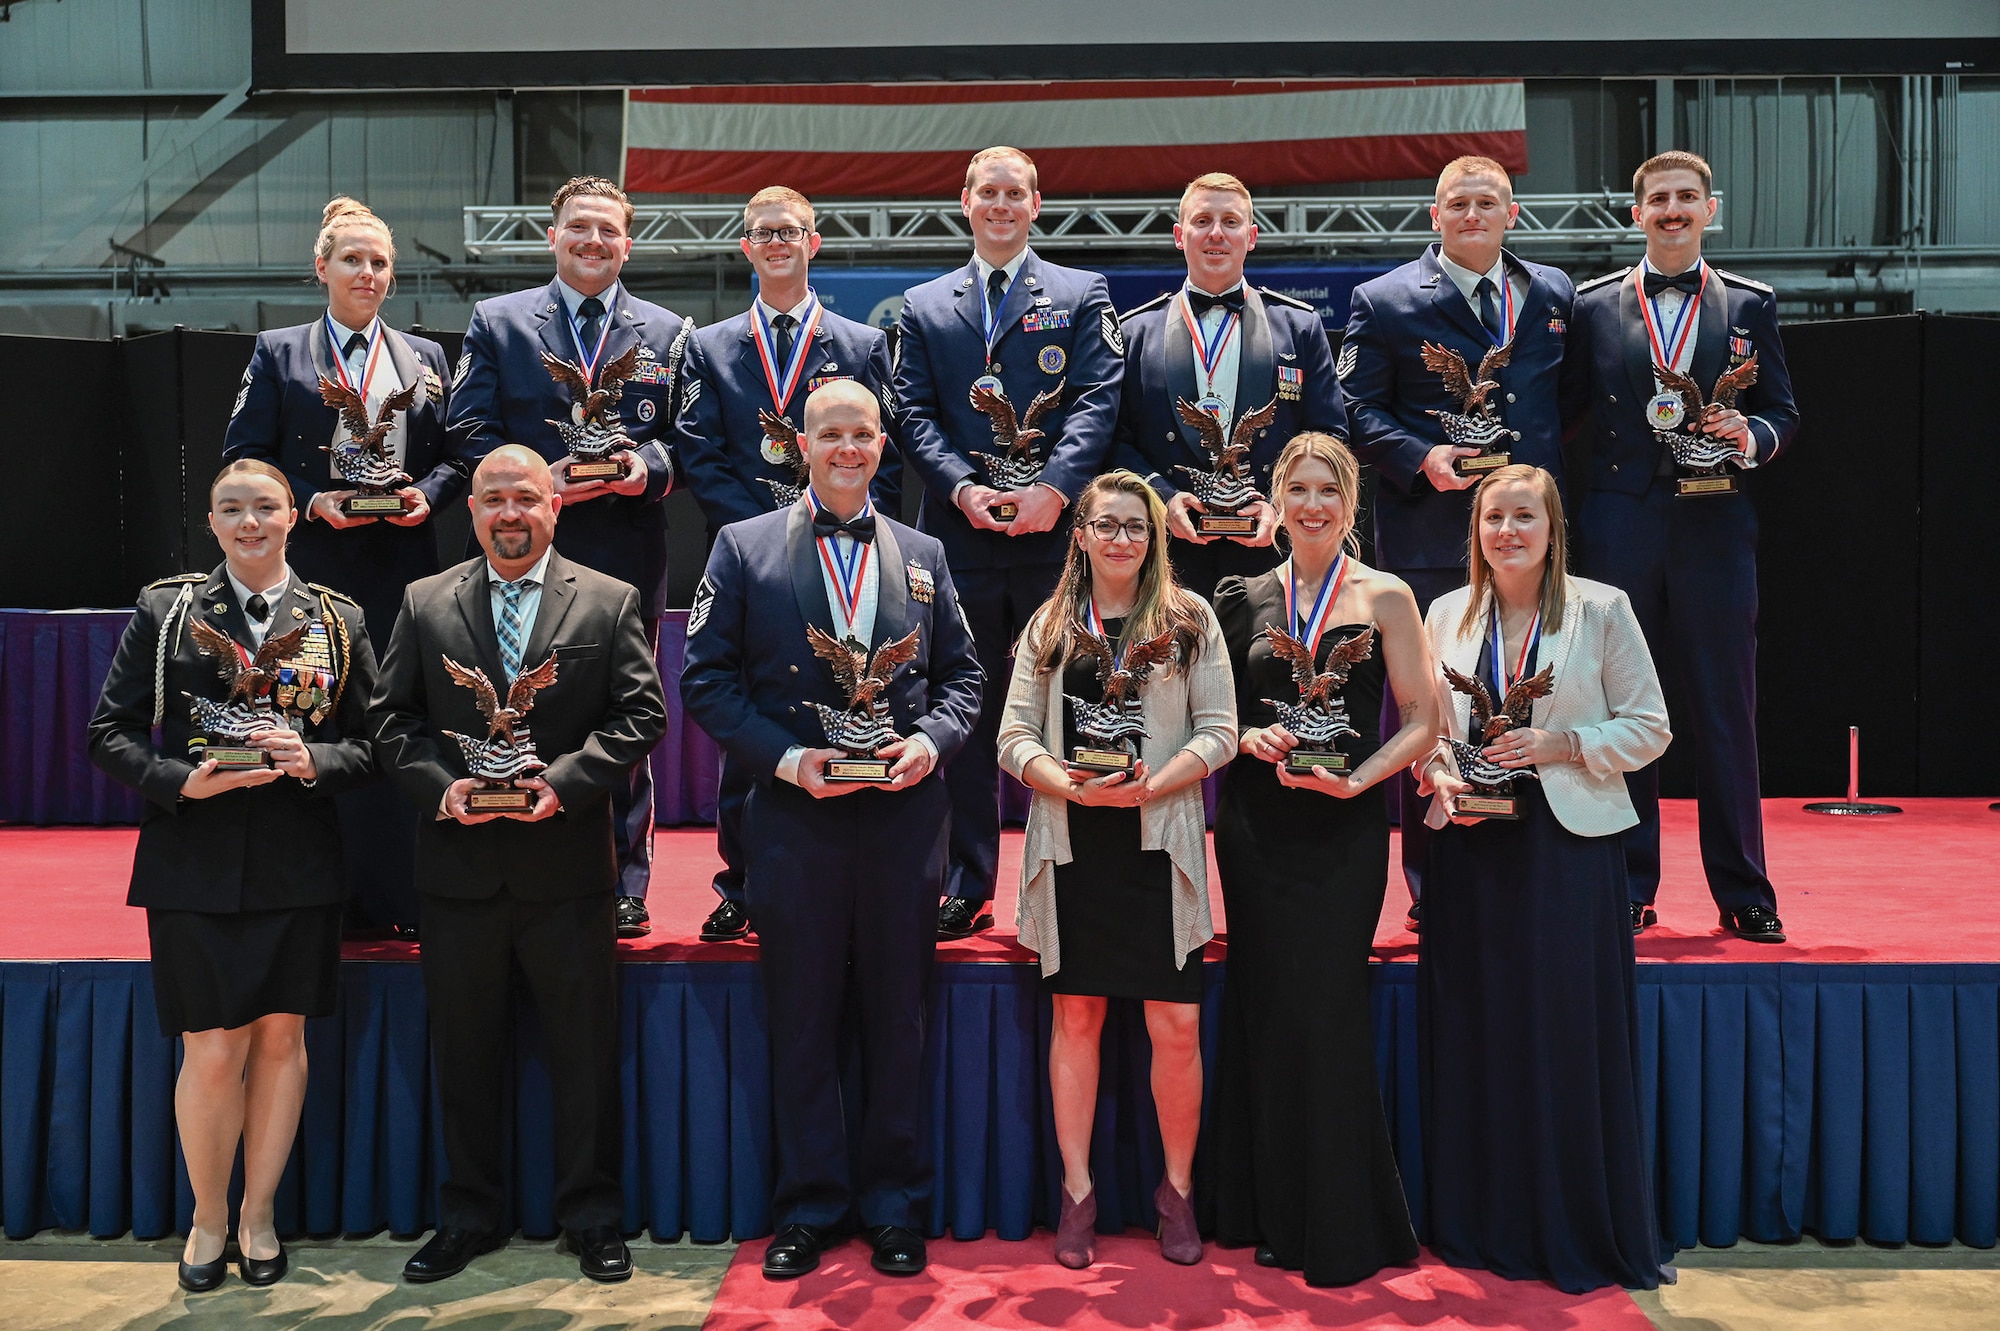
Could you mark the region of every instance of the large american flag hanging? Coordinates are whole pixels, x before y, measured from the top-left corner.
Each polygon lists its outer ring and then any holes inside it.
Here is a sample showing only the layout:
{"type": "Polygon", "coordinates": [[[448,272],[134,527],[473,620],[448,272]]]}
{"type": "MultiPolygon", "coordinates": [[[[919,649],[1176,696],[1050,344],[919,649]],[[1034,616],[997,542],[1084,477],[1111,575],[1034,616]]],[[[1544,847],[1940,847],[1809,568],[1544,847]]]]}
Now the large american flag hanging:
{"type": "Polygon", "coordinates": [[[751,86],[634,90],[626,110],[626,189],[646,193],[742,193],[778,183],[812,194],[919,197],[959,192],[969,155],[995,143],[1021,147],[1035,158],[1045,194],[1177,193],[1195,175],[1220,170],[1235,173],[1252,187],[1426,178],[1460,154],[1487,154],[1516,172],[1526,170],[1524,89],[1520,80],[1276,81],[1214,80],[997,84],[751,86]]]}

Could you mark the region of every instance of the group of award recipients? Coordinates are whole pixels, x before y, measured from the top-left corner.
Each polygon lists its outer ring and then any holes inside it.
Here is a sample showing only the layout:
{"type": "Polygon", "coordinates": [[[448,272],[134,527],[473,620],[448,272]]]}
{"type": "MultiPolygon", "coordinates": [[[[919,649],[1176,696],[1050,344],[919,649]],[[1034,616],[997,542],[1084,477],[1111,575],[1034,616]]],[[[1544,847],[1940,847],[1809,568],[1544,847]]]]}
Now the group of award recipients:
{"type": "Polygon", "coordinates": [[[1027,244],[1041,198],[1028,155],[999,147],[973,156],[961,195],[975,250],[966,265],[908,292],[895,341],[822,308],[807,278],[819,242],[809,201],[778,187],[750,199],[742,248],[760,280],[751,310],[703,330],[623,288],[632,207],[610,181],[574,179],[552,201],[553,282],[478,305],[455,371],[435,344],[382,324],[396,256],[388,226],[350,198],[329,204],[315,251],[326,316],[258,337],[209,502],[223,565],[145,589],[90,727],[97,763],[148,796],[128,900],[147,909],[162,1030],[186,1043],[175,1106],[196,1204],[179,1279],[199,1291],[226,1278],[231,1162],[244,1150],[234,1257],[252,1285],[285,1274],[272,1203],[305,1095],[304,1017],[332,1012],[343,908],[420,935],[444,1130],[437,1233],[405,1266],[412,1281],[453,1276],[511,1228],[499,1123],[512,968],[526,975],[555,1073],[556,1217],[586,1276],[624,1279],[614,937],[645,933],[652,821],[647,755],[667,725],[655,655],[666,575],[662,497],[685,482],[709,520],[712,551],[690,613],[682,701],[724,753],[713,940],[757,934],[769,1009],[777,1173],[767,1277],[796,1277],[859,1229],[885,1273],[922,1271],[933,1184],[921,1067],[935,942],[991,927],[1002,767],[1032,789],[1018,917],[1054,1005],[1049,1073],[1063,1188],[1046,1210],[1063,1265],[1091,1264],[1098,1216],[1090,1152],[1106,1000],[1143,1000],[1166,1171],[1152,1200],[1168,1260],[1200,1260],[1192,1171],[1204,1091],[1198,1012],[1209,915],[1202,781],[1224,768],[1214,838],[1229,923],[1207,1229],[1316,1285],[1350,1284],[1418,1252],[1376,1085],[1367,965],[1389,867],[1390,801],[1398,801],[1419,958],[1424,1218],[1444,1260],[1576,1290],[1670,1280],[1641,1151],[1632,935],[1653,922],[1659,870],[1656,762],[1670,740],[1655,659],[1679,679],[1697,760],[1702,858],[1724,927],[1755,941],[1783,940],[1761,847],[1754,721],[1755,517],[1742,481],[1785,449],[1797,424],[1770,290],[1703,263],[1700,233],[1716,211],[1706,162],[1666,152],[1634,174],[1643,262],[1583,286],[1504,250],[1516,206],[1499,163],[1462,157],[1439,176],[1430,249],[1356,291],[1338,364],[1311,308],[1243,280],[1257,232],[1245,186],[1219,173],[1188,186],[1175,230],[1188,282],[1120,317],[1101,276],[1049,263],[1027,244]],[[865,1059],[864,1119],[846,1123],[835,1029],[851,997],[865,1059]],[[477,555],[441,571],[430,516],[468,491],[477,555]],[[1376,562],[1357,559],[1361,465],[1374,467],[1376,562]],[[917,527],[896,520],[903,484],[922,493],[917,527]]]}

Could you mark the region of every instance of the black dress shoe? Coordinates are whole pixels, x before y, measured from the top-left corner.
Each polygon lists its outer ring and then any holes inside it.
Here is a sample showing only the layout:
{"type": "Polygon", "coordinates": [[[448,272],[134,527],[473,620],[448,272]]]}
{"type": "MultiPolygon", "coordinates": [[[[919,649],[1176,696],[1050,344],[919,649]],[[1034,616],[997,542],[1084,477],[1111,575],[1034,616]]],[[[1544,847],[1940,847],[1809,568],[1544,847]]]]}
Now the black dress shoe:
{"type": "Polygon", "coordinates": [[[994,921],[986,902],[960,897],[948,897],[940,907],[938,934],[941,939],[960,939],[993,927],[994,921]]]}
{"type": "Polygon", "coordinates": [[[634,938],[646,936],[650,931],[650,919],[645,900],[636,897],[622,896],[616,900],[616,935],[620,938],[634,938]]]}
{"type": "Polygon", "coordinates": [[[1754,942],[1783,943],[1786,939],[1779,917],[1767,908],[1752,905],[1733,912],[1723,911],[1720,917],[1721,927],[1734,931],[1740,938],[1754,942]]]}
{"type": "Polygon", "coordinates": [[[462,1272],[474,1257],[497,1250],[506,1243],[506,1235],[496,1233],[482,1233],[451,1226],[439,1230],[432,1239],[407,1261],[403,1269],[403,1278],[413,1283],[425,1283],[445,1279],[462,1272]]]}
{"type": "Polygon", "coordinates": [[[1630,906],[1631,916],[1631,931],[1636,935],[1644,929],[1658,923],[1658,915],[1653,907],[1641,902],[1631,902],[1630,906]]]}
{"type": "Polygon", "coordinates": [[[580,1231],[566,1232],[566,1240],[571,1250],[578,1256],[581,1273],[590,1279],[605,1283],[617,1283],[629,1279],[633,1270],[630,1252],[617,1229],[611,1226],[593,1226],[580,1231]]]}
{"type": "Polygon", "coordinates": [[[775,1280],[797,1278],[817,1268],[823,1249],[828,1246],[829,1231],[822,1227],[804,1224],[790,1224],[780,1228],[767,1249],[761,1268],[766,1278],[775,1280]]]}
{"type": "Polygon", "coordinates": [[[1260,1244],[1254,1249],[1253,1260],[1258,1267],[1276,1268],[1280,1265],[1279,1260],[1273,1249],[1266,1245],[1260,1244]]]}
{"type": "Polygon", "coordinates": [[[259,1287],[272,1285],[288,1273],[288,1257],[281,1242],[277,1257],[269,1259],[257,1259],[244,1254],[240,1256],[239,1269],[241,1277],[246,1284],[259,1287]]]}
{"type": "Polygon", "coordinates": [[[699,935],[700,940],[706,942],[736,941],[746,939],[750,931],[748,917],[739,903],[724,898],[705,920],[699,935]]]}
{"type": "Polygon", "coordinates": [[[1422,900],[1413,900],[1410,905],[1406,914],[1405,926],[1408,931],[1414,934],[1420,934],[1422,926],[1422,900]]]}
{"type": "Polygon", "coordinates": [[[227,1272],[226,1254],[206,1263],[191,1264],[183,1260],[178,1263],[178,1283],[184,1290],[195,1293],[204,1293],[214,1290],[223,1283],[227,1272]]]}
{"type": "Polygon", "coordinates": [[[923,1238],[911,1230],[900,1226],[876,1226],[866,1232],[873,1249],[872,1265],[879,1271],[889,1274],[903,1276],[921,1274],[927,1263],[926,1247],[923,1238]]]}

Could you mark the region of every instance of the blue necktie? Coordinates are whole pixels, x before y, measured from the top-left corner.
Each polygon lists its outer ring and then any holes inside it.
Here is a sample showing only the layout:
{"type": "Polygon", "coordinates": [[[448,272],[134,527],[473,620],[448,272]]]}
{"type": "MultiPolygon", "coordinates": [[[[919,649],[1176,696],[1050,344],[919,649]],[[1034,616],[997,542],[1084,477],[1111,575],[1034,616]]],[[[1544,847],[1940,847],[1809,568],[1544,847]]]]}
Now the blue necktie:
{"type": "Polygon", "coordinates": [[[521,600],[523,592],[534,583],[526,578],[499,584],[503,597],[503,609],[497,632],[503,670],[509,684],[520,672],[523,654],[521,600]]]}

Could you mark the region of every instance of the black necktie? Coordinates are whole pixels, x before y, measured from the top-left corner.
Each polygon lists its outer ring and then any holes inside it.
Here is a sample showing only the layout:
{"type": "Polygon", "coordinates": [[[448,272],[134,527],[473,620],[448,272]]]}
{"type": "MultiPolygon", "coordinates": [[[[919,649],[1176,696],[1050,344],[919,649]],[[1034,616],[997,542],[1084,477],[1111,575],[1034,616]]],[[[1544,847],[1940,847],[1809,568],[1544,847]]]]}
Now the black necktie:
{"type": "Polygon", "coordinates": [[[1665,275],[1649,271],[1644,274],[1644,290],[1648,298],[1654,298],[1667,289],[1677,289],[1690,296],[1696,295],[1701,285],[1701,271],[1700,264],[1684,272],[1672,275],[1665,275]]]}
{"type": "Polygon", "coordinates": [[[1243,289],[1240,285],[1226,294],[1215,296],[1191,287],[1187,291],[1188,306],[1198,320],[1219,305],[1229,311],[1240,315],[1244,307],[1243,289]]]}
{"type": "Polygon", "coordinates": [[[843,533],[862,543],[873,543],[877,521],[871,508],[853,519],[843,522],[822,508],[813,516],[813,530],[816,538],[830,537],[843,533]]]}
{"type": "Polygon", "coordinates": [[[1496,286],[1489,277],[1481,277],[1476,284],[1475,293],[1478,297],[1481,323],[1486,327],[1496,344],[1504,340],[1505,332],[1501,325],[1501,318],[1496,298],[1496,286]]]}
{"type": "Polygon", "coordinates": [[[343,357],[349,360],[361,352],[366,345],[366,337],[360,333],[353,333],[343,347],[343,357]]]}
{"type": "Polygon", "coordinates": [[[603,303],[595,297],[588,297],[579,304],[578,313],[582,325],[581,338],[583,355],[588,357],[595,351],[601,334],[602,320],[605,310],[603,303]]]}
{"type": "Polygon", "coordinates": [[[771,320],[775,335],[776,368],[781,375],[789,366],[794,346],[794,336],[793,331],[798,321],[788,313],[777,315],[771,320]]]}
{"type": "Polygon", "coordinates": [[[987,282],[987,292],[988,316],[989,322],[996,318],[1003,303],[1009,280],[1004,269],[996,268],[989,275],[987,282]]]}
{"type": "Polygon", "coordinates": [[[260,594],[254,594],[246,600],[245,611],[248,617],[253,621],[260,624],[269,617],[269,606],[264,596],[260,594]]]}

